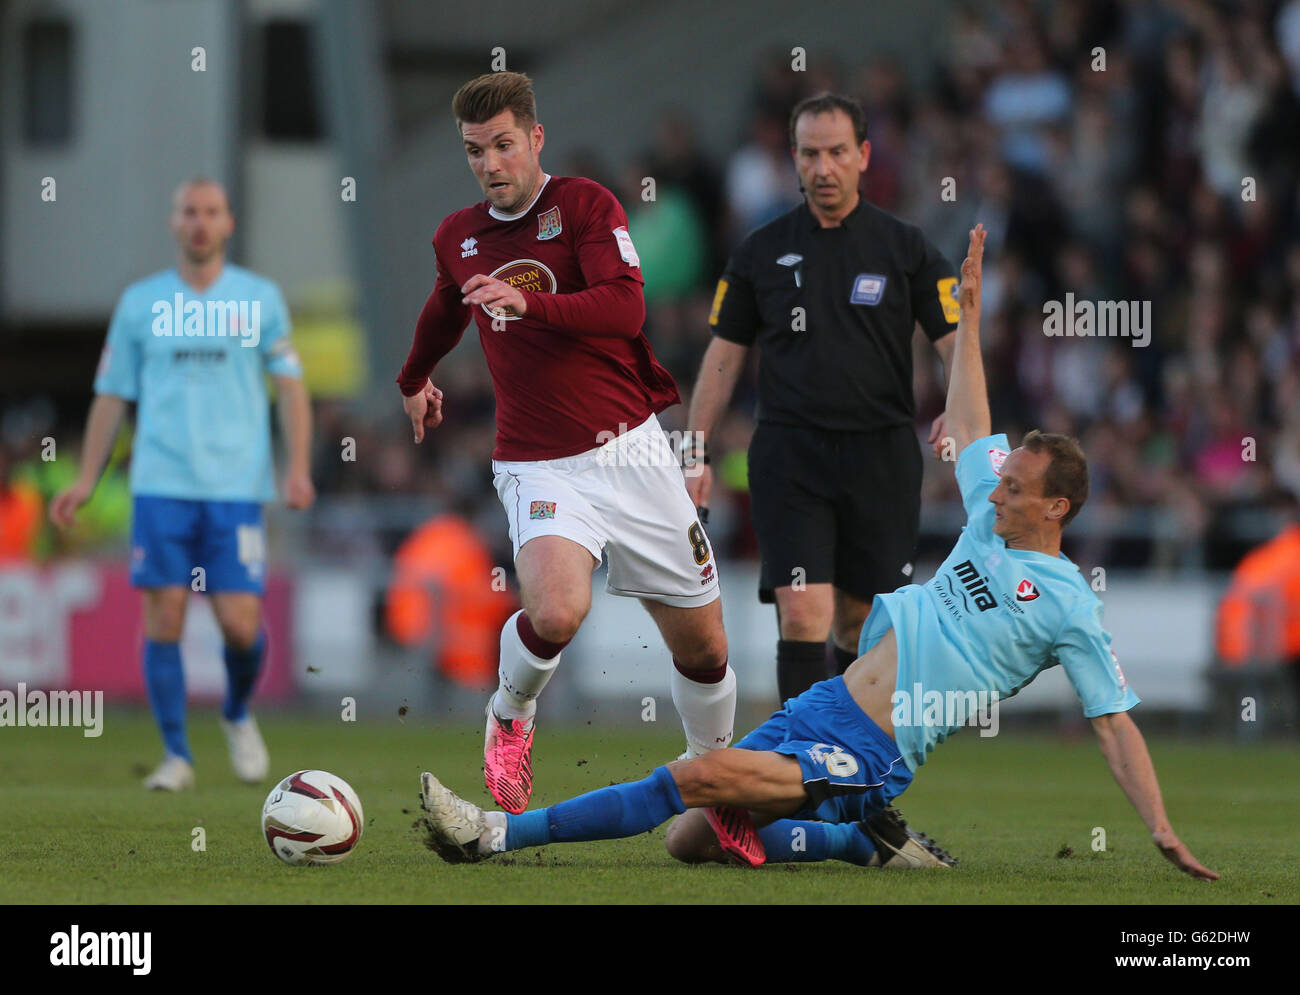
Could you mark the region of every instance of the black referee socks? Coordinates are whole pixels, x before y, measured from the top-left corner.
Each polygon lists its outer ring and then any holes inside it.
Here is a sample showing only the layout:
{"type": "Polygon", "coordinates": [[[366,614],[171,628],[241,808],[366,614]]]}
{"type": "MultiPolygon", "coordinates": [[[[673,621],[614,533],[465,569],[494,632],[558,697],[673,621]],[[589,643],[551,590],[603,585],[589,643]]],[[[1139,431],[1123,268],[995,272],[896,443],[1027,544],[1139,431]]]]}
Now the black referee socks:
{"type": "Polygon", "coordinates": [[[801,694],[815,683],[827,679],[826,644],[822,642],[806,641],[779,640],[777,646],[777,671],[778,691],[782,702],[801,694]]]}

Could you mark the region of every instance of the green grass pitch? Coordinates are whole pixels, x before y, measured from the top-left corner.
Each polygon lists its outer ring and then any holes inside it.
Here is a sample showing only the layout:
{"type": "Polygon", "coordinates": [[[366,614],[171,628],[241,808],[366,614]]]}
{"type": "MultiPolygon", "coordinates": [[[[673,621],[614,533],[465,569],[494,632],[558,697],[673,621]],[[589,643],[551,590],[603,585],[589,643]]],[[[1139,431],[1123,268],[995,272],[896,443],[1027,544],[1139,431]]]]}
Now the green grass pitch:
{"type": "MultiPolygon", "coordinates": [[[[1092,742],[1009,735],[987,740],[965,733],[941,747],[898,803],[913,826],[934,836],[962,861],[956,871],[884,872],[837,863],[768,866],[759,870],[675,864],[663,850],[663,828],[638,838],[543,848],[511,854],[477,865],[447,866],[421,845],[416,830],[419,772],[429,768],[453,788],[481,805],[489,802],[480,777],[481,728],[434,726],[412,714],[403,721],[346,723],[301,717],[260,716],[276,777],[304,767],[327,769],[349,780],[363,801],[367,826],[357,850],[339,866],[293,869],[274,858],[259,832],[260,807],[271,784],[253,788],[234,781],[213,712],[191,710],[190,729],[197,762],[198,788],[180,796],[145,792],[138,783],[159,752],[153,724],[143,711],[109,710],[101,739],[84,738],[79,729],[0,729],[0,841],[0,903],[30,903],[528,903],[1206,903],[1293,904],[1300,900],[1300,873],[1296,868],[1300,797],[1293,744],[1252,747],[1154,739],[1151,748],[1174,826],[1200,860],[1223,876],[1214,884],[1192,881],[1161,859],[1092,742]],[[1105,829],[1106,851],[1093,851],[1094,827],[1105,829]],[[195,828],[204,829],[206,850],[194,850],[195,828]]],[[[652,728],[538,727],[535,805],[552,803],[614,781],[639,778],[680,751],[680,732],[663,722],[652,728]]]]}

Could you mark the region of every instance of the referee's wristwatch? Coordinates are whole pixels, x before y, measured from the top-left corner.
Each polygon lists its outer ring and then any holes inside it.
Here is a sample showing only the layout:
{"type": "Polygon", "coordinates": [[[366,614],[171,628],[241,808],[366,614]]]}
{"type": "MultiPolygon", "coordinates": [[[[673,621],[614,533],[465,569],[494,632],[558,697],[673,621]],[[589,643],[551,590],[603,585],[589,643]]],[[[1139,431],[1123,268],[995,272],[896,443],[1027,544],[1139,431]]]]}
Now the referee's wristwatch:
{"type": "Polygon", "coordinates": [[[679,447],[682,466],[699,463],[710,464],[710,459],[707,441],[700,437],[699,433],[687,433],[682,439],[679,447]]]}

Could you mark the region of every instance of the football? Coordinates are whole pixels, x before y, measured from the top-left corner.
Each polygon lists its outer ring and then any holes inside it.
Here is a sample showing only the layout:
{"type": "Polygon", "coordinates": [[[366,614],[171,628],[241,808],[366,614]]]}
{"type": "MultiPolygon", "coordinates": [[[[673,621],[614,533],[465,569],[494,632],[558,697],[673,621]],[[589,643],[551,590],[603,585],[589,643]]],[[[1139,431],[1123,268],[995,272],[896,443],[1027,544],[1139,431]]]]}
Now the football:
{"type": "Polygon", "coordinates": [[[262,811],[262,830],[271,850],[284,862],[293,865],[321,865],[339,863],[354,849],[363,832],[364,820],[362,805],[356,793],[343,779],[322,770],[301,770],[282,779],[268,795],[262,811]]]}

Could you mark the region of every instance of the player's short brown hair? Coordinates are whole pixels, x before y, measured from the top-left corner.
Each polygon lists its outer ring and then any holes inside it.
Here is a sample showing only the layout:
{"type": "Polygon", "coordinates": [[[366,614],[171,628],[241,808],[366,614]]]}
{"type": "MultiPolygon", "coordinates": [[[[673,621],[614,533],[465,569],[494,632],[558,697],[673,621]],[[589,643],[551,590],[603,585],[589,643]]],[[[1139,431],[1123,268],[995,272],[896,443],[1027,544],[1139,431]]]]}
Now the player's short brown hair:
{"type": "Polygon", "coordinates": [[[462,123],[483,123],[505,110],[511,110],[517,125],[527,132],[537,121],[536,104],[530,77],[521,73],[503,71],[481,75],[463,85],[452,98],[452,110],[459,130],[462,123]]]}
{"type": "Polygon", "coordinates": [[[1062,529],[1075,517],[1085,504],[1089,494],[1089,479],[1086,458],[1077,440],[1066,435],[1055,433],[1045,433],[1035,429],[1026,434],[1021,443],[1022,447],[1036,454],[1046,452],[1051,459],[1043,474],[1043,496],[1051,498],[1064,496],[1071,506],[1061,522],[1062,529]]]}
{"type": "Polygon", "coordinates": [[[825,91],[800,101],[792,110],[789,122],[789,138],[792,149],[797,147],[796,138],[796,123],[803,114],[811,114],[815,115],[840,111],[847,115],[852,123],[856,141],[858,145],[867,140],[867,125],[864,113],[858,101],[848,96],[825,91]]]}

